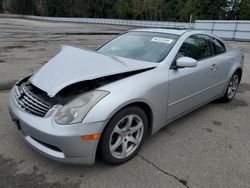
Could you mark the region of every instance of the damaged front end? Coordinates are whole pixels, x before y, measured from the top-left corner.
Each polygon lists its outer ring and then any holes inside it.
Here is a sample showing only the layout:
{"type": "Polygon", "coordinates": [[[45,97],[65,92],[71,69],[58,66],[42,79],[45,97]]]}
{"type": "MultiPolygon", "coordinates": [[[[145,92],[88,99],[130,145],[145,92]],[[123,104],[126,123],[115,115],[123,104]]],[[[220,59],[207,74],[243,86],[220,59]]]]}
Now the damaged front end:
{"type": "Polygon", "coordinates": [[[71,101],[78,96],[82,94],[96,89],[100,87],[119,80],[123,79],[127,77],[147,71],[153,68],[148,68],[140,70],[132,71],[124,73],[116,74],[98,78],[92,80],[88,80],[75,83],[66,87],[60,91],[53,97],[48,96],[48,94],[34,85],[30,81],[30,76],[18,82],[14,88],[14,93],[15,99],[19,106],[24,110],[32,114],[40,117],[44,117],[48,116],[48,113],[53,106],[58,105],[63,106],[71,101]]]}
{"type": "Polygon", "coordinates": [[[14,94],[15,100],[20,107],[27,112],[40,117],[45,117],[48,112],[54,105],[58,103],[58,101],[54,98],[49,97],[46,92],[43,91],[31,84],[29,80],[30,76],[22,80],[17,83],[14,87],[14,94]]]}

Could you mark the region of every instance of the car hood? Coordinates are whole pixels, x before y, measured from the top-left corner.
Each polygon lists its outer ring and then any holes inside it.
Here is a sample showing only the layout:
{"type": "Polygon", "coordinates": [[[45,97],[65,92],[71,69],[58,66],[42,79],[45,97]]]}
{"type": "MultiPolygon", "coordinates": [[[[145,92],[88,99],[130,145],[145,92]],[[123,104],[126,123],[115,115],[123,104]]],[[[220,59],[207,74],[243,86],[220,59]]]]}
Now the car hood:
{"type": "Polygon", "coordinates": [[[147,62],[129,59],[120,57],[104,55],[94,51],[86,50],[68,46],[64,46],[59,54],[58,54],[46,64],[35,74],[30,78],[30,82],[35,86],[44,91],[51,97],[54,97],[59,91],[68,86],[78,82],[89,80],[122,73],[156,67],[159,64],[155,63],[147,62]]]}

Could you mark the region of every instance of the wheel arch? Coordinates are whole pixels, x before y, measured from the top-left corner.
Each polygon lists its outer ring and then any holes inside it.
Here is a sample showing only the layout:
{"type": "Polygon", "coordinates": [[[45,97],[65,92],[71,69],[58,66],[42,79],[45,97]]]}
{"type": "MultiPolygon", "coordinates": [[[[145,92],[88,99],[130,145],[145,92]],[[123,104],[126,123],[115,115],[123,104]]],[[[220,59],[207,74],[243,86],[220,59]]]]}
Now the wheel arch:
{"type": "MultiPolygon", "coordinates": [[[[151,136],[152,135],[153,123],[153,113],[152,109],[149,104],[145,103],[147,102],[138,101],[134,101],[132,102],[131,102],[122,106],[114,111],[110,116],[110,118],[109,120],[117,113],[121,110],[128,107],[132,106],[136,106],[142,109],[145,113],[147,117],[148,121],[148,127],[147,136],[151,136]]],[[[100,147],[102,140],[102,135],[100,139],[98,142],[97,149],[97,153],[96,157],[99,157],[100,155],[100,147]]],[[[106,128],[106,127],[109,122],[110,121],[107,121],[105,126],[103,130],[104,132],[106,128]]]]}
{"type": "Polygon", "coordinates": [[[134,102],[132,103],[131,103],[125,106],[119,110],[117,112],[123,109],[124,108],[126,108],[132,106],[136,106],[142,109],[145,113],[147,117],[148,121],[148,130],[147,135],[150,136],[152,132],[153,118],[153,113],[151,108],[147,103],[143,102],[134,102]]]}
{"type": "MultiPolygon", "coordinates": [[[[121,110],[128,107],[132,106],[136,106],[142,109],[145,113],[147,117],[148,121],[148,130],[147,135],[150,136],[152,132],[153,124],[153,111],[149,104],[144,101],[139,101],[141,100],[135,101],[134,100],[127,103],[126,103],[120,106],[116,109],[110,114],[109,120],[117,113],[121,110]]],[[[109,121],[108,120],[105,126],[106,127],[109,121]]],[[[105,129],[104,127],[104,129],[103,132],[105,129]]]]}
{"type": "Polygon", "coordinates": [[[238,72],[239,72],[239,75],[240,79],[239,77],[241,83],[242,77],[242,68],[237,68],[235,72],[235,73],[238,72]]]}

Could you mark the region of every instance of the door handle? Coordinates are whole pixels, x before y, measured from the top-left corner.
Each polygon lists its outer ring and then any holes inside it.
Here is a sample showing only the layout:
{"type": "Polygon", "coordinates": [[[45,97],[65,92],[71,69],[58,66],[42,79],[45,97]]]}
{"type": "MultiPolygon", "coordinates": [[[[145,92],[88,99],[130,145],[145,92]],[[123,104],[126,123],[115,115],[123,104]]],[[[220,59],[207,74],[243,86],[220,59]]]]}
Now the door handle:
{"type": "Polygon", "coordinates": [[[211,70],[215,71],[217,69],[217,65],[215,64],[214,64],[210,67],[210,71],[211,70]]]}

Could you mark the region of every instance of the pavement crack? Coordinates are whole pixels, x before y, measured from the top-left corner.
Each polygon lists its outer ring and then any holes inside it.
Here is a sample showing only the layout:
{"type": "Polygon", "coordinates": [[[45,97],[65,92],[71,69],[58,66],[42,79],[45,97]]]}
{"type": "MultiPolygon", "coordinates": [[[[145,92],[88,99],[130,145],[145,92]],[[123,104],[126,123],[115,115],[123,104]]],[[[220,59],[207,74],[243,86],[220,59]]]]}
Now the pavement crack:
{"type": "Polygon", "coordinates": [[[166,175],[170,176],[177,180],[178,181],[186,187],[189,188],[189,186],[187,184],[187,180],[185,180],[181,179],[174,175],[170,173],[165,171],[152,162],[145,158],[144,156],[137,154],[137,156],[138,156],[145,162],[149,164],[155,168],[159,171],[165,174],[166,175]]]}

